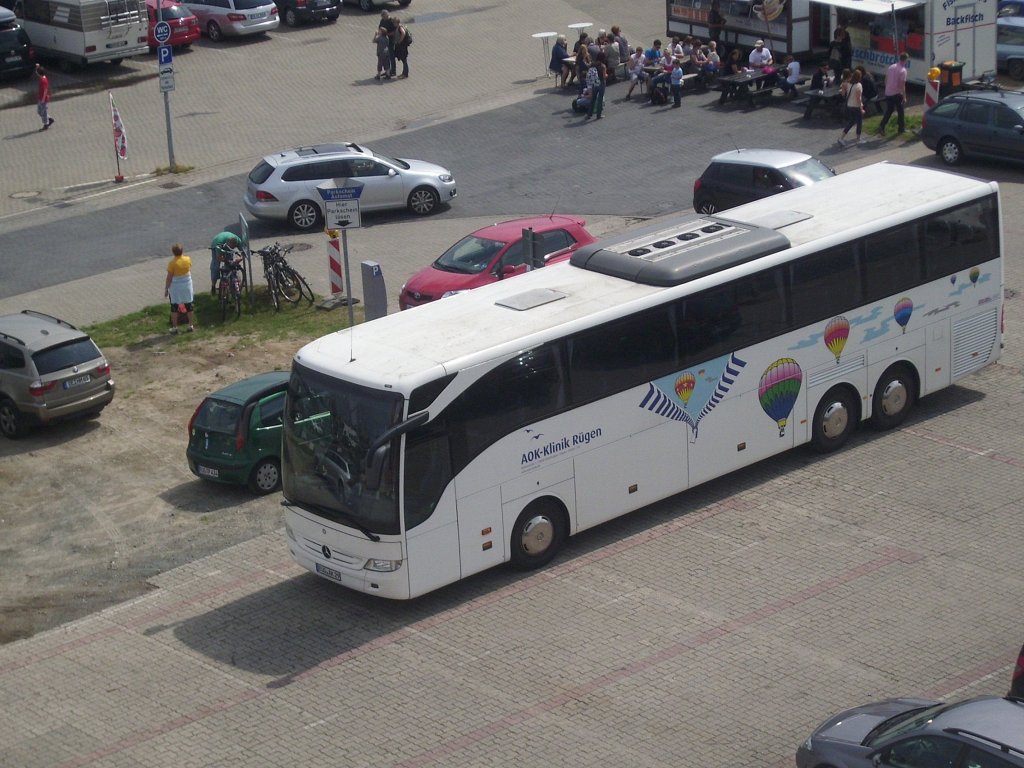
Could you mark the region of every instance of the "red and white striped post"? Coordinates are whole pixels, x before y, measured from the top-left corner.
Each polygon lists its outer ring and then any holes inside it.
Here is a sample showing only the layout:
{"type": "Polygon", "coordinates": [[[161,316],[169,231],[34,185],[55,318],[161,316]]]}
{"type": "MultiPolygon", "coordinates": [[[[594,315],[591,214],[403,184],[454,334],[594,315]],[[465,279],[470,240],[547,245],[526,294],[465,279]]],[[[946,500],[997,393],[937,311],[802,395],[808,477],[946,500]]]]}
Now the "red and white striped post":
{"type": "Polygon", "coordinates": [[[932,108],[938,103],[940,92],[940,80],[941,70],[937,67],[933,67],[928,71],[926,81],[924,96],[924,104],[925,110],[932,108]]]}
{"type": "Polygon", "coordinates": [[[336,229],[327,229],[326,233],[328,237],[328,246],[327,250],[328,254],[329,278],[330,290],[332,295],[342,293],[344,289],[342,264],[340,254],[339,231],[336,229]]]}

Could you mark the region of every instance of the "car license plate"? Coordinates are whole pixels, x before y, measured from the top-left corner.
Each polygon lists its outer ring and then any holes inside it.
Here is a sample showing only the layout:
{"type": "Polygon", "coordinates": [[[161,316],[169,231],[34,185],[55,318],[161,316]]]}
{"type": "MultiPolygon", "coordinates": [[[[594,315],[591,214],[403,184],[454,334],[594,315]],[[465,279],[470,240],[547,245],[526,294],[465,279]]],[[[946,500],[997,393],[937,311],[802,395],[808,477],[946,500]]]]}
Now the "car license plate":
{"type": "Polygon", "coordinates": [[[216,478],[219,477],[219,470],[215,468],[211,468],[200,465],[197,465],[198,474],[204,476],[216,478]]]}
{"type": "Polygon", "coordinates": [[[254,13],[250,15],[250,19],[256,20],[257,19],[261,19],[267,16],[267,12],[262,12],[260,13],[254,13]]]}
{"type": "Polygon", "coordinates": [[[343,577],[341,572],[327,566],[325,566],[319,563],[316,563],[316,569],[318,573],[331,579],[338,581],[342,581],[343,577]]]}
{"type": "Polygon", "coordinates": [[[63,382],[63,388],[67,390],[80,385],[89,383],[91,376],[85,375],[67,380],[63,382]]]}
{"type": "Polygon", "coordinates": [[[6,63],[16,63],[21,61],[21,57],[16,55],[14,56],[8,56],[4,59],[6,63]]]}

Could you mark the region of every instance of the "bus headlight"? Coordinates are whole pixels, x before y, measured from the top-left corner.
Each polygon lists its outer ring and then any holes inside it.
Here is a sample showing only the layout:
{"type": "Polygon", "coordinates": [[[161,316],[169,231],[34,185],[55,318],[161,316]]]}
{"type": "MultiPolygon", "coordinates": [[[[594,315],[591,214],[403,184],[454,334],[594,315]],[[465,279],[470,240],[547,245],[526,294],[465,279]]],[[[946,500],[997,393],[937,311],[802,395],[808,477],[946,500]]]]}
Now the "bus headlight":
{"type": "Polygon", "coordinates": [[[285,528],[288,538],[297,543],[297,539],[290,525],[286,521],[285,528]]]}
{"type": "Polygon", "coordinates": [[[379,572],[395,572],[401,567],[403,560],[368,559],[364,567],[367,570],[379,572]]]}

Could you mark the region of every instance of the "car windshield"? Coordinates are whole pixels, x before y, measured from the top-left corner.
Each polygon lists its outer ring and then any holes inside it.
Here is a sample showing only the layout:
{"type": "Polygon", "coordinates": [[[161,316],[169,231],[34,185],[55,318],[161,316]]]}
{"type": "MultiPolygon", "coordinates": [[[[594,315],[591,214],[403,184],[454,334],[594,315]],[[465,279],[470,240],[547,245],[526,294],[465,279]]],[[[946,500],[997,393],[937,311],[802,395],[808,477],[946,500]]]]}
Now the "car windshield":
{"type": "Polygon", "coordinates": [[[396,167],[407,170],[410,168],[410,164],[401,159],[391,157],[374,152],[373,151],[372,155],[377,158],[391,164],[396,167]]]}
{"type": "Polygon", "coordinates": [[[207,398],[201,405],[195,416],[194,428],[207,432],[214,432],[232,435],[236,433],[239,419],[243,409],[241,404],[213,398],[207,398]]]}
{"type": "Polygon", "coordinates": [[[399,394],[374,390],[319,373],[297,363],[293,367],[286,404],[282,457],[284,495],[289,501],[343,524],[354,523],[380,535],[400,533],[398,510],[398,478],[394,451],[384,467],[379,487],[371,491],[364,488],[366,452],[382,434],[397,423],[401,416],[403,401],[399,394]]]}
{"type": "Polygon", "coordinates": [[[67,342],[58,346],[36,352],[33,357],[37,370],[40,375],[50,374],[65,369],[95,361],[103,356],[90,338],[84,338],[67,342]]]}
{"type": "Polygon", "coordinates": [[[163,6],[162,11],[162,20],[177,19],[182,19],[187,18],[192,15],[188,9],[178,5],[171,6],[163,6]]]}
{"type": "Polygon", "coordinates": [[[508,243],[479,237],[474,235],[469,235],[452,246],[433,263],[435,267],[444,271],[466,274],[477,274],[485,270],[495,257],[508,243]]]}
{"type": "Polygon", "coordinates": [[[940,704],[928,708],[911,710],[895,716],[881,723],[872,730],[864,740],[863,745],[869,747],[885,743],[903,734],[911,731],[930,721],[950,706],[946,704],[940,704]]]}
{"type": "Polygon", "coordinates": [[[251,170],[248,176],[249,181],[257,185],[264,184],[274,171],[274,167],[265,161],[261,161],[251,170]]]}
{"type": "Polygon", "coordinates": [[[834,175],[833,170],[815,158],[808,158],[808,159],[784,169],[785,175],[799,186],[807,186],[819,181],[826,179],[834,175]]]}

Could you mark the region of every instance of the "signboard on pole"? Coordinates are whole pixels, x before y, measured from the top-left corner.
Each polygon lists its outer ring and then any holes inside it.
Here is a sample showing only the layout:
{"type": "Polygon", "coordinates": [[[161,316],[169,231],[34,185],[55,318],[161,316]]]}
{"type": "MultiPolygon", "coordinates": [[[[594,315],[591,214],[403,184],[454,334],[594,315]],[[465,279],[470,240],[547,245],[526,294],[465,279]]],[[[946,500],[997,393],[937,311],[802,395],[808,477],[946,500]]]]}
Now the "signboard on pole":
{"type": "Polygon", "coordinates": [[[317,190],[324,202],[324,207],[326,228],[346,230],[361,227],[359,201],[363,188],[362,184],[355,184],[351,186],[337,187],[336,182],[332,181],[317,186],[317,190]]]}

